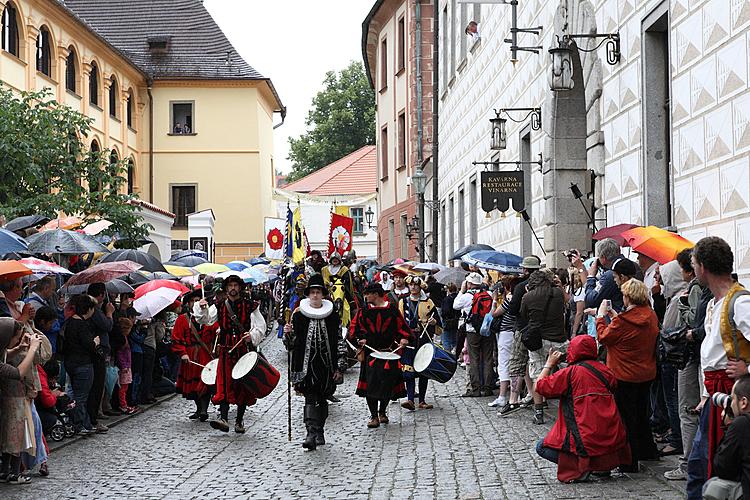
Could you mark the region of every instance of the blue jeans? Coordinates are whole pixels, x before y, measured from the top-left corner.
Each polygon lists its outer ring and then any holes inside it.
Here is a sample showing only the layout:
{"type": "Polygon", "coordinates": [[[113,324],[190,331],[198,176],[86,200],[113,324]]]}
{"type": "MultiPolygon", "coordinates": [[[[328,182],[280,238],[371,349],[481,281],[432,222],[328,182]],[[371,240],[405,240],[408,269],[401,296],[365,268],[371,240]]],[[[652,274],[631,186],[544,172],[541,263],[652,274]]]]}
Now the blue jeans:
{"type": "Polygon", "coordinates": [[[536,446],[536,451],[539,456],[547,460],[556,464],[558,463],[559,451],[545,446],[543,444],[544,438],[538,440],[536,446]]]}
{"type": "Polygon", "coordinates": [[[707,401],[702,410],[699,418],[698,427],[687,463],[687,498],[690,500],[699,500],[703,497],[702,492],[703,486],[707,480],[708,460],[708,424],[711,407],[710,401],[707,401]]]}
{"type": "Polygon", "coordinates": [[[456,336],[457,332],[452,330],[443,330],[442,335],[442,344],[444,349],[452,353],[456,346],[456,336]]]}
{"type": "Polygon", "coordinates": [[[92,425],[90,419],[87,409],[87,404],[88,398],[93,382],[94,371],[92,363],[78,366],[66,366],[66,372],[70,380],[73,393],[73,397],[76,404],[73,415],[75,424],[78,429],[82,428],[91,429],[92,425]]]}
{"type": "Polygon", "coordinates": [[[679,450],[683,450],[677,385],[677,370],[671,363],[663,363],[661,367],[661,383],[663,395],[665,400],[668,418],[671,431],[668,440],[670,445],[679,450]]]}

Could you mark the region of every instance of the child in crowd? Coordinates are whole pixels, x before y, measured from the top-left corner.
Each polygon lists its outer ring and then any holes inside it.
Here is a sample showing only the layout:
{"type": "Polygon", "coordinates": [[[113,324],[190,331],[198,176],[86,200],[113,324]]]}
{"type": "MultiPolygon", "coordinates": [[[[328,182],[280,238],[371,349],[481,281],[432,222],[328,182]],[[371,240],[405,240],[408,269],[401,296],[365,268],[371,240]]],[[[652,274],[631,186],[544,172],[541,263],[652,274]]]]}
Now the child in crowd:
{"type": "Polygon", "coordinates": [[[135,324],[138,313],[133,307],[127,309],[126,314],[118,318],[118,325],[123,337],[121,340],[122,344],[117,348],[114,354],[115,358],[115,363],[119,371],[118,381],[119,385],[118,395],[120,410],[126,414],[131,414],[138,411],[137,407],[128,405],[127,396],[129,386],[133,381],[131,347],[128,340],[135,324]]]}

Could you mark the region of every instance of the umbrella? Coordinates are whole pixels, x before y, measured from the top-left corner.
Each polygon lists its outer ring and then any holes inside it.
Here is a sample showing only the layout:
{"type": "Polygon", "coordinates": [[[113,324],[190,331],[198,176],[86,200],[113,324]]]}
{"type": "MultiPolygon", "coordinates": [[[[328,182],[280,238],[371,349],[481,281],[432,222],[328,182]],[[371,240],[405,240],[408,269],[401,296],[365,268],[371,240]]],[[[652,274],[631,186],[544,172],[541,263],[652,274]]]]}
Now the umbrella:
{"type": "Polygon", "coordinates": [[[63,229],[54,229],[35,234],[28,237],[28,252],[36,254],[41,254],[45,253],[54,254],[73,254],[96,253],[109,253],[110,249],[95,240],[90,236],[80,233],[63,229]]]}
{"type": "Polygon", "coordinates": [[[135,291],[135,298],[137,299],[155,290],[166,288],[178,291],[180,295],[189,291],[189,289],[177,281],[169,280],[159,279],[150,281],[137,287],[135,291]]]}
{"type": "Polygon", "coordinates": [[[164,264],[166,271],[170,274],[177,277],[184,277],[197,275],[198,273],[194,270],[192,268],[175,265],[164,264]]]}
{"type": "Polygon", "coordinates": [[[208,254],[204,251],[193,249],[189,249],[187,250],[180,250],[172,252],[171,257],[170,255],[170,260],[178,260],[184,257],[192,256],[196,256],[207,260],[208,254]]]}
{"type": "Polygon", "coordinates": [[[33,273],[33,271],[18,261],[0,261],[0,279],[5,280],[13,280],[33,273]]]}
{"type": "Polygon", "coordinates": [[[197,271],[202,274],[206,274],[219,273],[230,270],[230,268],[224,265],[212,263],[203,263],[192,267],[197,271]]]}
{"type": "Polygon", "coordinates": [[[26,216],[17,217],[13,219],[4,226],[4,229],[14,232],[38,226],[47,223],[50,219],[44,216],[35,214],[26,216]]]}
{"type": "Polygon", "coordinates": [[[178,280],[179,277],[168,272],[159,272],[159,271],[151,273],[152,272],[147,272],[141,271],[151,280],[178,280]]]}
{"type": "Polygon", "coordinates": [[[50,221],[40,228],[40,231],[45,231],[55,229],[74,229],[81,225],[83,221],[77,217],[71,216],[61,218],[57,218],[50,221]]]}
{"type": "Polygon", "coordinates": [[[614,239],[620,246],[627,246],[627,242],[622,235],[623,232],[640,226],[634,224],[624,223],[604,228],[593,234],[592,239],[599,241],[608,238],[614,239]]]}
{"type": "Polygon", "coordinates": [[[521,273],[524,271],[520,266],[522,259],[521,257],[511,253],[503,251],[487,250],[478,250],[462,256],[461,260],[466,263],[480,268],[495,270],[504,273],[521,273]]]}
{"type": "Polygon", "coordinates": [[[437,282],[447,285],[449,283],[454,283],[458,285],[463,282],[466,277],[469,273],[460,268],[452,267],[440,271],[434,275],[437,282]]]}
{"type": "Polygon", "coordinates": [[[129,249],[124,250],[116,250],[102,258],[100,262],[131,261],[142,265],[141,270],[153,272],[166,272],[166,270],[160,261],[154,256],[144,251],[129,249]]]}
{"type": "Polygon", "coordinates": [[[134,286],[138,286],[150,282],[151,278],[138,271],[129,274],[124,277],[123,276],[123,280],[130,284],[134,286]]]}
{"type": "Polygon", "coordinates": [[[19,236],[13,232],[6,229],[0,229],[0,254],[6,254],[16,252],[28,252],[28,245],[25,239],[19,236]]]}
{"type": "Polygon", "coordinates": [[[110,227],[113,223],[107,220],[103,219],[96,222],[89,224],[83,229],[84,233],[93,236],[98,234],[110,227]]]}
{"type": "Polygon", "coordinates": [[[654,226],[648,226],[646,227],[637,227],[624,232],[622,235],[630,247],[636,252],[647,256],[655,260],[661,264],[665,264],[675,259],[678,253],[687,248],[692,248],[695,244],[679,235],[654,226]]]}
{"type": "MultiPolygon", "coordinates": [[[[133,303],[133,307],[139,312],[139,319],[152,318],[160,312],[174,303],[183,293],[179,290],[172,288],[161,287],[150,291],[139,296],[138,295],[139,290],[153,282],[151,282],[136,289],[136,298],[133,303]]],[[[168,283],[179,283],[172,281],[168,283]]]]}
{"type": "Polygon", "coordinates": [[[447,269],[447,267],[437,263],[429,262],[423,262],[425,263],[420,263],[414,266],[412,270],[419,271],[423,271],[432,273],[436,273],[445,269],[447,269]]]}
{"type": "Polygon", "coordinates": [[[465,255],[471,252],[481,250],[494,250],[494,248],[488,245],[484,244],[471,244],[458,249],[454,254],[449,260],[459,260],[465,255]]]}
{"type": "Polygon", "coordinates": [[[33,271],[34,275],[63,274],[71,275],[73,273],[67,269],[55,263],[35,258],[23,258],[18,261],[33,271]]]}
{"type": "Polygon", "coordinates": [[[178,258],[174,258],[171,262],[177,265],[181,265],[187,267],[194,267],[201,264],[208,263],[208,259],[195,255],[190,255],[178,258]]]}
{"type": "Polygon", "coordinates": [[[81,285],[95,283],[105,283],[116,278],[122,277],[140,269],[143,265],[127,260],[114,262],[101,262],[78,273],[67,281],[67,286],[81,285]]]}
{"type": "MultiPolygon", "coordinates": [[[[113,294],[133,293],[133,287],[121,279],[113,279],[106,282],[105,285],[106,290],[109,294],[113,294]]],[[[69,295],[73,295],[87,293],[88,287],[89,285],[86,284],[72,285],[67,284],[60,289],[60,292],[69,295]]]]}
{"type": "Polygon", "coordinates": [[[232,270],[239,271],[244,270],[252,267],[250,263],[242,261],[232,261],[225,265],[230,269],[232,270]]]}
{"type": "Polygon", "coordinates": [[[254,266],[254,265],[261,264],[268,264],[271,262],[268,258],[262,257],[256,257],[246,261],[250,264],[254,266]]]}
{"type": "Polygon", "coordinates": [[[235,271],[231,270],[216,274],[214,278],[224,280],[232,275],[237,276],[241,279],[246,283],[250,283],[254,281],[254,277],[250,273],[246,271],[235,271]]]}

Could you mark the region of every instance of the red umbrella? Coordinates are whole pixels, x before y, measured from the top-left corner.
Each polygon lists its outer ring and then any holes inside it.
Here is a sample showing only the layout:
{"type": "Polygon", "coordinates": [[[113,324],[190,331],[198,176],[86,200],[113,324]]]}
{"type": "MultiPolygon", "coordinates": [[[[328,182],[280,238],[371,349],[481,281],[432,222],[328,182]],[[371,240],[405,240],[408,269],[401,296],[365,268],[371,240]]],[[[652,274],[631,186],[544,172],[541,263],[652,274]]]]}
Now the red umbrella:
{"type": "Polygon", "coordinates": [[[143,265],[130,261],[119,261],[113,262],[99,263],[75,275],[65,284],[70,286],[75,285],[98,283],[105,283],[113,279],[124,276],[141,268],[143,265]]]}
{"type": "Polygon", "coordinates": [[[148,293],[159,289],[166,288],[178,291],[180,295],[189,291],[189,289],[178,281],[160,279],[162,280],[154,280],[143,284],[136,288],[135,293],[135,299],[142,297],[148,293]]]}
{"type": "Polygon", "coordinates": [[[629,230],[640,226],[633,224],[624,223],[604,228],[596,232],[592,237],[595,240],[599,241],[608,238],[614,239],[620,246],[628,246],[627,240],[622,235],[622,233],[629,230]]]}

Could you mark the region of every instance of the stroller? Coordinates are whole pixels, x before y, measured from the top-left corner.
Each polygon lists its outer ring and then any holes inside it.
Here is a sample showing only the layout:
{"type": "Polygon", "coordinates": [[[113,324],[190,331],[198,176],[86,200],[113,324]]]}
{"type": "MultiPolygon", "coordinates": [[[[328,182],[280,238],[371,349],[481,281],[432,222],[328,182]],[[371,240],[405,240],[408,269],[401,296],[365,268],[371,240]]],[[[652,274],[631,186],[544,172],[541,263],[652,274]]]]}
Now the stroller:
{"type": "Polygon", "coordinates": [[[69,438],[75,435],[75,429],[72,417],[72,411],[75,407],[75,402],[67,395],[58,396],[55,406],[54,412],[57,417],[57,421],[48,433],[49,437],[54,441],[58,442],[67,437],[69,438]]]}

